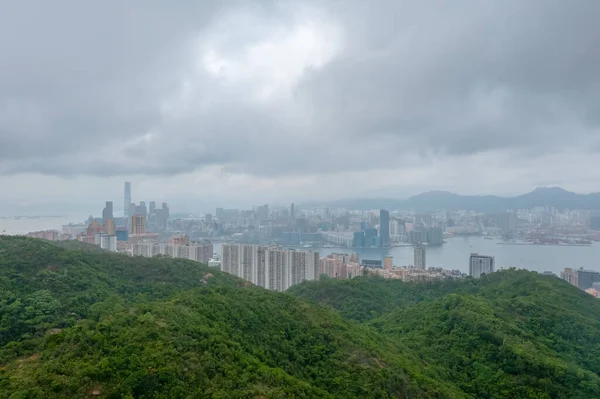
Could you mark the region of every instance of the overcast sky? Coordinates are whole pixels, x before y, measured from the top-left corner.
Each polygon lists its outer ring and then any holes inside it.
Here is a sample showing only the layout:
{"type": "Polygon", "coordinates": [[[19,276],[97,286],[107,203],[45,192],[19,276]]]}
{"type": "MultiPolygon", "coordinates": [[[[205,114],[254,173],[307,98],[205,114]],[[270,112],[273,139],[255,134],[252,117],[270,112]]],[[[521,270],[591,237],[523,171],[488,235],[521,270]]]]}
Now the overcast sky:
{"type": "Polygon", "coordinates": [[[112,0],[99,2],[0,0],[0,204],[57,207],[60,203],[101,210],[103,200],[115,200],[117,210],[122,207],[123,181],[133,181],[133,200],[169,200],[189,210],[207,210],[218,204],[229,206],[354,197],[405,197],[435,188],[467,194],[519,194],[539,186],[558,185],[577,192],[600,191],[600,23],[600,1],[476,0],[420,1],[381,0],[207,1],[112,0]]]}

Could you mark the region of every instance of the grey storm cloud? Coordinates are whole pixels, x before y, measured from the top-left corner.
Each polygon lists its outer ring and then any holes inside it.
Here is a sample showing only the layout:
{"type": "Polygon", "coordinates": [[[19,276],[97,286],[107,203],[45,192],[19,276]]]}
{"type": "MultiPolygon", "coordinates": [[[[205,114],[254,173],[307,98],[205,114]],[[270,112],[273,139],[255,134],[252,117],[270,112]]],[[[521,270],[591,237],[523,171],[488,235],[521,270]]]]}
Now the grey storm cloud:
{"type": "Polygon", "coordinates": [[[599,148],[600,82],[600,52],[595,47],[600,41],[600,2],[594,0],[566,1],[357,1],[306,1],[247,2],[139,1],[120,2],[40,1],[3,2],[0,18],[0,174],[26,171],[60,175],[82,174],[108,176],[134,173],[168,175],[192,171],[210,165],[221,165],[229,171],[263,175],[318,173],[394,166],[420,157],[468,155],[495,149],[514,151],[517,157],[559,150],[567,144],[588,151],[599,148]]]}

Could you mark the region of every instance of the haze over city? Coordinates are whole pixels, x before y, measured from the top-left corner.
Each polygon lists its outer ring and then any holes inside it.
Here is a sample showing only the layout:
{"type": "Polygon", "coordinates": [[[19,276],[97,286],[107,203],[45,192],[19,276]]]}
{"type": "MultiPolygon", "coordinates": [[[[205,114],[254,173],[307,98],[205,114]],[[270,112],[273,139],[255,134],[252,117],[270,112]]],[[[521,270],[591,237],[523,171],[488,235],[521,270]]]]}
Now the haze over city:
{"type": "Polygon", "coordinates": [[[599,399],[600,389],[600,0],[193,0],[162,1],[0,0],[0,398],[224,398],[599,399]]]}
{"type": "Polygon", "coordinates": [[[461,194],[518,195],[542,186],[558,186],[581,193],[597,192],[600,170],[598,119],[600,94],[597,44],[600,38],[600,3],[590,0],[544,3],[529,1],[381,1],[375,2],[347,1],[188,2],[166,3],[145,1],[85,3],[74,1],[22,1],[3,4],[0,20],[0,168],[1,204],[3,214],[89,212],[103,199],[120,199],[122,181],[132,181],[139,198],[158,198],[186,211],[207,211],[217,206],[243,207],[258,203],[282,203],[367,197],[404,198],[429,190],[447,190],[461,194]]]}

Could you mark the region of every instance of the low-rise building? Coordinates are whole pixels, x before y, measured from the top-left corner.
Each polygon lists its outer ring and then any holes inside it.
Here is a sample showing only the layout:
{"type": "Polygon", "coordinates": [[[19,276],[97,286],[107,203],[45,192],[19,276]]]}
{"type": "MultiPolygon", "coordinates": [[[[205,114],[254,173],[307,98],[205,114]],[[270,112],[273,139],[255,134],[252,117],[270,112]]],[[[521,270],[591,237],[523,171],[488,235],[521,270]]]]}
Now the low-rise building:
{"type": "Polygon", "coordinates": [[[594,288],[589,288],[584,290],[585,292],[595,297],[596,298],[600,298],[600,291],[594,288]]]}
{"type": "Polygon", "coordinates": [[[44,230],[46,231],[41,231],[31,232],[26,234],[26,237],[34,238],[38,238],[51,241],[57,241],[60,239],[60,235],[59,231],[55,230],[44,230]]]}

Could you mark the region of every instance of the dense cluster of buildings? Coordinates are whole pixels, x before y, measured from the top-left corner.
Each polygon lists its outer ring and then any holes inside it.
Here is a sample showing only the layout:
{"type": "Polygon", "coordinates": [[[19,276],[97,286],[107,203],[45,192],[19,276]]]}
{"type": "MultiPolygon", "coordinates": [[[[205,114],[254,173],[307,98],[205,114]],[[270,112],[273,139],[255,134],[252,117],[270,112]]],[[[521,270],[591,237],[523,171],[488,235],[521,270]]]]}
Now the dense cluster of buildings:
{"type": "MultiPolygon", "coordinates": [[[[427,266],[427,248],[444,243],[444,237],[456,235],[502,235],[506,243],[548,243],[549,236],[575,234],[576,241],[558,240],[559,244],[584,245],[582,238],[591,237],[589,229],[600,230],[600,216],[591,211],[556,210],[550,207],[536,207],[526,210],[519,209],[493,213],[484,213],[462,210],[421,213],[411,210],[390,212],[386,209],[352,210],[341,208],[322,208],[302,209],[296,204],[279,207],[264,204],[246,210],[217,208],[214,214],[207,213],[197,217],[172,217],[167,203],[133,202],[131,183],[125,182],[122,216],[115,216],[113,201],[106,201],[101,217],[91,217],[84,223],[63,226],[62,232],[53,230],[32,232],[28,236],[50,240],[75,239],[98,246],[106,250],[123,252],[136,256],[165,256],[192,260],[221,267],[225,271],[239,276],[268,289],[283,290],[299,281],[317,279],[323,274],[333,278],[352,278],[367,271],[389,278],[397,278],[407,281],[426,281],[442,278],[456,278],[460,273],[427,266]],[[393,246],[412,246],[414,250],[414,264],[403,267],[393,267],[391,256],[380,260],[358,259],[358,255],[332,254],[322,258],[309,248],[387,248],[393,246]],[[225,242],[220,260],[213,255],[213,245],[209,240],[225,242]]],[[[593,295],[600,284],[600,272],[566,268],[561,274],[561,278],[593,295]]],[[[468,275],[476,278],[496,271],[495,257],[474,253],[469,256],[468,275]]]]}
{"type": "Polygon", "coordinates": [[[441,220],[411,216],[397,213],[393,214],[384,209],[361,211],[336,208],[299,209],[295,203],[288,207],[271,207],[266,204],[248,210],[217,208],[215,214],[205,214],[201,220],[179,220],[182,230],[192,238],[208,237],[218,237],[224,240],[249,244],[293,246],[307,245],[315,247],[324,246],[343,248],[385,248],[397,245],[409,245],[415,243],[438,245],[443,244],[444,224],[441,220]]]}
{"type": "Polygon", "coordinates": [[[181,221],[183,230],[191,237],[215,237],[239,243],[292,246],[308,245],[314,247],[371,248],[422,244],[430,246],[443,245],[445,237],[455,235],[469,235],[502,236],[506,239],[526,238],[524,234],[533,231],[542,235],[551,233],[544,229],[557,229],[563,234],[578,234],[590,224],[599,225],[598,218],[585,211],[560,211],[550,208],[535,207],[529,210],[509,210],[504,212],[490,213],[462,210],[421,213],[409,210],[398,210],[391,212],[385,209],[353,210],[342,208],[322,208],[300,209],[295,203],[288,207],[272,207],[266,204],[246,210],[217,208],[215,214],[205,214],[203,220],[181,221]]]}
{"type": "MultiPolygon", "coordinates": [[[[342,279],[350,279],[368,273],[391,279],[397,279],[409,282],[428,282],[443,279],[458,279],[467,276],[458,270],[449,270],[431,267],[427,268],[425,263],[426,251],[424,246],[415,246],[415,265],[400,267],[393,267],[393,260],[391,256],[385,256],[383,261],[360,259],[358,254],[351,254],[333,253],[325,257],[320,258],[317,252],[287,249],[277,246],[265,246],[253,244],[222,244],[221,270],[242,278],[264,288],[278,291],[282,291],[305,280],[316,280],[325,275],[331,278],[342,279]]],[[[494,272],[494,257],[472,254],[470,259],[472,276],[476,278],[484,274],[494,272]]]]}
{"type": "Polygon", "coordinates": [[[113,218],[104,221],[102,225],[96,220],[92,220],[86,230],[78,235],[77,238],[80,241],[99,246],[104,249],[114,252],[118,250],[116,231],[113,218]]]}
{"type": "Polygon", "coordinates": [[[118,251],[141,256],[149,256],[164,255],[206,262],[212,258],[212,244],[210,244],[210,254],[206,255],[200,248],[209,251],[207,243],[190,243],[189,240],[184,244],[170,241],[166,243],[166,238],[173,234],[168,229],[168,222],[170,215],[168,204],[164,203],[158,208],[155,201],[150,201],[148,208],[145,201],[141,201],[137,204],[132,202],[130,182],[126,182],[124,190],[123,217],[115,217],[113,201],[106,201],[101,217],[90,216],[86,223],[65,225],[62,232],[59,236],[60,239],[74,239],[87,243],[96,245],[109,251],[118,251]]]}
{"type": "Polygon", "coordinates": [[[600,297],[600,272],[596,271],[588,270],[582,268],[576,269],[566,267],[560,274],[560,278],[588,293],[596,297],[600,297]]]}
{"type": "Polygon", "coordinates": [[[292,286],[306,280],[314,280],[319,278],[320,272],[319,252],[290,250],[275,246],[267,246],[247,244],[222,244],[221,270],[228,273],[242,278],[258,286],[275,291],[283,291],[292,286]]]}
{"type": "Polygon", "coordinates": [[[379,210],[378,224],[363,221],[353,225],[355,229],[339,229],[322,233],[322,238],[325,242],[345,247],[359,248],[388,247],[401,243],[416,244],[441,245],[443,242],[443,232],[442,228],[435,226],[427,226],[421,223],[408,223],[404,220],[400,220],[396,218],[391,219],[389,211],[385,210],[379,210]]]}
{"type": "MultiPolygon", "coordinates": [[[[372,267],[368,268],[368,273],[389,279],[397,279],[408,282],[429,282],[437,280],[463,278],[465,275],[458,270],[448,270],[440,268],[430,267],[426,268],[426,247],[422,245],[415,245],[414,250],[414,264],[410,266],[394,267],[392,256],[385,256],[381,267],[372,267]]],[[[372,262],[363,260],[363,265],[368,265],[372,262]]]]}
{"type": "Polygon", "coordinates": [[[45,230],[43,231],[38,231],[27,233],[25,236],[27,237],[44,239],[50,241],[58,241],[61,237],[59,232],[56,230],[45,230]]]}
{"type": "MultiPolygon", "coordinates": [[[[495,259],[493,256],[481,255],[477,253],[471,253],[469,260],[469,273],[468,275],[474,278],[478,278],[485,274],[489,274],[495,272],[495,259]]],[[[418,273],[418,271],[436,270],[439,268],[427,268],[426,263],[426,246],[417,243],[414,247],[414,262],[412,266],[403,268],[409,270],[413,273],[418,273]]],[[[388,271],[391,260],[387,262],[390,257],[386,257],[384,261],[384,269],[388,271]]],[[[456,277],[455,271],[451,271],[450,276],[456,277]]],[[[406,281],[412,281],[410,278],[406,281]]]]}
{"type": "MultiPolygon", "coordinates": [[[[383,263],[383,268],[371,268],[368,272],[387,278],[394,279],[398,279],[409,282],[425,282],[444,279],[458,279],[467,276],[458,270],[449,270],[437,267],[426,267],[426,247],[422,245],[414,245],[414,264],[410,266],[396,267],[392,267],[392,259],[389,255],[385,257],[383,263]]],[[[478,278],[485,274],[493,273],[495,270],[494,261],[494,257],[472,253],[469,259],[469,277],[478,278]]]]}
{"type": "Polygon", "coordinates": [[[336,254],[334,253],[320,259],[320,275],[326,275],[331,278],[342,279],[350,279],[362,275],[364,267],[359,262],[359,258],[357,254],[336,254]]]}
{"type": "Polygon", "coordinates": [[[420,269],[413,267],[402,267],[380,268],[369,269],[369,273],[389,279],[396,279],[408,282],[429,282],[437,280],[450,279],[459,279],[464,277],[464,274],[457,270],[448,270],[440,268],[435,268],[431,267],[427,269],[420,269]]]}
{"type": "Polygon", "coordinates": [[[131,255],[135,256],[152,257],[161,255],[175,258],[186,259],[208,264],[213,257],[213,244],[209,241],[196,243],[192,242],[187,242],[183,244],[175,243],[171,242],[167,243],[161,243],[154,241],[143,241],[132,245],[131,251],[131,255]]]}
{"type": "MultiPolygon", "coordinates": [[[[340,208],[300,208],[296,203],[286,207],[271,206],[267,204],[255,206],[251,209],[238,209],[216,208],[215,214],[207,213],[197,218],[171,218],[167,204],[163,203],[159,208],[155,202],[133,204],[131,194],[131,185],[126,182],[124,200],[124,228],[131,234],[143,234],[143,230],[139,224],[140,217],[145,220],[144,229],[149,232],[159,232],[169,229],[178,230],[195,240],[216,238],[230,242],[265,245],[300,246],[354,248],[370,248],[422,244],[436,246],[444,243],[444,237],[455,235],[502,235],[509,239],[520,237],[526,232],[534,231],[549,234],[548,229],[560,231],[564,234],[579,234],[590,226],[600,228],[600,217],[585,211],[561,211],[546,207],[536,207],[526,210],[519,209],[493,213],[484,213],[466,210],[444,211],[421,213],[410,210],[396,210],[392,212],[385,209],[355,210],[340,208]]],[[[109,218],[112,211],[107,205],[107,215],[101,219],[109,218]]],[[[117,231],[123,223],[115,219],[117,231]]]]}

